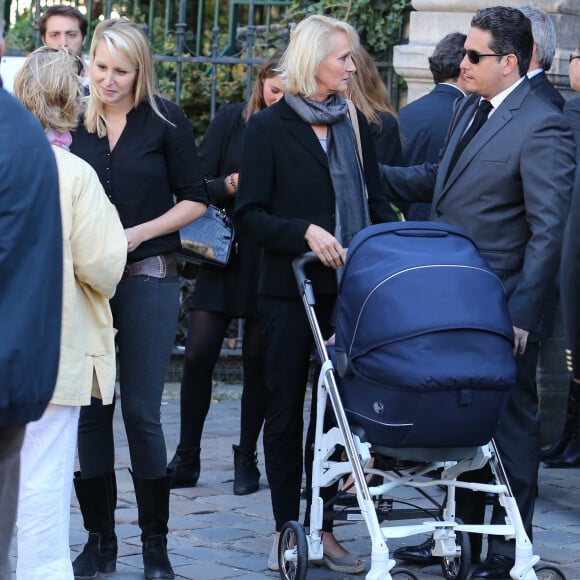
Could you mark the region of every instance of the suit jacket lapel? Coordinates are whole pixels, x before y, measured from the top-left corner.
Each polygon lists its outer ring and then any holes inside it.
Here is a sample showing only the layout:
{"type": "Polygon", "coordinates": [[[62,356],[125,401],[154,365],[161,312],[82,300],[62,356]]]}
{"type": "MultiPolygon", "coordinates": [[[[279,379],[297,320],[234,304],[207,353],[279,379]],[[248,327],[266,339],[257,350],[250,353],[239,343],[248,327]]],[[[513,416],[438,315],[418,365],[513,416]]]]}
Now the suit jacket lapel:
{"type": "Polygon", "coordinates": [[[288,134],[297,140],[299,145],[307,150],[309,154],[319,161],[324,167],[328,167],[328,158],[311,126],[306,123],[299,118],[295,111],[290,108],[282,98],[283,106],[281,116],[287,126],[288,134]]]}
{"type": "MultiPolygon", "coordinates": [[[[465,170],[479,151],[503,129],[506,124],[510,122],[516,112],[521,106],[523,100],[531,91],[528,79],[524,79],[521,85],[514,90],[501,104],[479,131],[466,148],[445,182],[443,182],[451,155],[446,155],[445,165],[441,164],[438,171],[438,186],[436,190],[440,191],[440,195],[434,194],[439,199],[444,196],[457,179],[465,170]]],[[[469,122],[473,116],[479,100],[464,116],[451,138],[448,150],[453,151],[466,129],[469,122]]]]}
{"type": "MultiPolygon", "coordinates": [[[[444,155],[440,162],[438,169],[438,173],[434,198],[440,192],[444,191],[446,186],[445,179],[452,156],[452,152],[455,151],[459,141],[465,132],[470,122],[474,115],[479,102],[479,97],[473,96],[468,96],[465,101],[460,102],[451,121],[451,128],[456,121],[456,116],[462,115],[451,135],[449,135],[444,155]]],[[[451,181],[448,178],[447,182],[451,181]]],[[[453,174],[449,176],[451,178],[453,174]]],[[[455,170],[457,169],[457,164],[455,170]]]]}

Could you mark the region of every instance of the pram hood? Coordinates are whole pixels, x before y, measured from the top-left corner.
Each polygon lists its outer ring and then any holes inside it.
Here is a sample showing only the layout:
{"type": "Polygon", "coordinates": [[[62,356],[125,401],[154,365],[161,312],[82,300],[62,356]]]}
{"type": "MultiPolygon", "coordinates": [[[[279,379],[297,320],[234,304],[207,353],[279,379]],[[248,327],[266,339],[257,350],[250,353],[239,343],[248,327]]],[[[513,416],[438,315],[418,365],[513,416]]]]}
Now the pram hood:
{"type": "Polygon", "coordinates": [[[403,222],[370,226],[356,236],[348,252],[348,258],[341,277],[337,310],[336,349],[345,351],[350,359],[356,359],[381,345],[428,333],[456,329],[475,329],[498,334],[513,343],[513,331],[506,301],[498,298],[498,292],[503,292],[502,284],[481,255],[472,241],[460,230],[452,226],[423,222],[403,222]]]}
{"type": "Polygon", "coordinates": [[[516,371],[513,353],[513,330],[502,283],[492,271],[470,239],[458,229],[444,224],[424,222],[405,222],[371,226],[358,233],[350,247],[339,287],[336,314],[336,366],[340,377],[339,388],[347,414],[354,424],[364,427],[372,440],[392,445],[449,446],[461,441],[468,445],[485,443],[492,434],[510,388],[515,384],[516,371]]]}

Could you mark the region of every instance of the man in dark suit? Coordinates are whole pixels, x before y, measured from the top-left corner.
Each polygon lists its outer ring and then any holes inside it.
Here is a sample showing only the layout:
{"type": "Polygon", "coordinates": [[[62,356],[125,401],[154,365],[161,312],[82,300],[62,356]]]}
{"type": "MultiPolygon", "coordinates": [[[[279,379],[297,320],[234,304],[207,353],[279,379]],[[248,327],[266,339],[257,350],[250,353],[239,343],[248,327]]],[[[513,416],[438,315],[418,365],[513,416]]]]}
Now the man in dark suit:
{"type": "Polygon", "coordinates": [[[554,58],[557,42],[556,30],[552,20],[549,15],[540,9],[530,6],[522,6],[518,8],[531,21],[534,44],[532,55],[527,74],[533,91],[562,111],[565,100],[549,81],[545,72],[550,69],[554,58]]]}
{"type": "MultiPolygon", "coordinates": [[[[494,436],[527,532],[531,537],[540,449],[539,418],[535,379],[538,347],[534,334],[538,329],[543,301],[558,269],[563,227],[570,200],[575,166],[574,139],[562,116],[555,108],[533,93],[526,75],[534,46],[530,21],[519,10],[503,7],[480,9],[472,20],[465,44],[466,53],[461,65],[468,93],[474,93],[462,101],[451,123],[451,129],[439,164],[426,164],[405,168],[381,166],[384,187],[392,199],[432,201],[431,219],[460,227],[471,237],[504,284],[514,331],[514,354],[517,358],[517,384],[513,389],[494,436]],[[467,145],[463,134],[473,134],[472,121],[476,124],[480,118],[485,121],[467,145]]],[[[508,578],[515,559],[515,543],[494,535],[489,540],[487,559],[474,571],[473,578],[508,578]]],[[[457,515],[465,521],[481,522],[486,500],[467,491],[457,495],[457,515]]],[[[491,523],[503,523],[505,517],[502,507],[495,505],[491,523]]],[[[488,473],[468,472],[469,478],[487,481],[488,473]]]]}
{"type": "MultiPolygon", "coordinates": [[[[559,454],[545,461],[546,467],[571,468],[580,466],[580,304],[578,300],[580,289],[580,236],[578,236],[578,227],[580,223],[580,168],[577,167],[573,199],[564,238],[561,273],[562,312],[568,348],[566,355],[568,370],[572,374],[568,399],[568,404],[563,436],[566,443],[559,454]]],[[[569,122],[576,139],[576,155],[580,159],[580,97],[566,101],[564,108],[564,117],[569,122]]],[[[580,43],[570,56],[569,67],[570,86],[575,91],[580,93],[580,43]]]]}
{"type": "MultiPolygon", "coordinates": [[[[460,68],[460,64],[463,58],[463,45],[467,36],[457,32],[446,35],[436,46],[432,55],[429,59],[429,67],[436,85],[431,92],[403,107],[397,115],[402,138],[404,165],[411,166],[426,162],[436,162],[445,140],[456,100],[465,96],[460,68]]],[[[427,220],[430,212],[430,203],[412,203],[403,209],[407,220],[427,220]]]]}
{"type": "MultiPolygon", "coordinates": [[[[550,69],[555,55],[557,40],[555,27],[549,15],[541,9],[530,6],[521,6],[517,8],[530,20],[534,39],[534,47],[527,75],[534,92],[555,106],[559,111],[563,110],[565,100],[549,81],[545,71],[550,69]]],[[[561,311],[559,307],[559,292],[557,280],[554,280],[553,288],[547,299],[544,309],[539,347],[540,349],[538,375],[540,384],[538,386],[540,392],[548,387],[544,384],[554,380],[554,370],[549,367],[554,364],[557,370],[562,362],[558,359],[553,361],[553,350],[559,348],[551,342],[558,341],[561,334],[561,311]]],[[[561,436],[546,449],[542,451],[542,459],[550,459],[557,458],[564,449],[568,440],[566,428],[561,436]]],[[[561,370],[563,374],[564,369],[562,364],[561,370]]]]}

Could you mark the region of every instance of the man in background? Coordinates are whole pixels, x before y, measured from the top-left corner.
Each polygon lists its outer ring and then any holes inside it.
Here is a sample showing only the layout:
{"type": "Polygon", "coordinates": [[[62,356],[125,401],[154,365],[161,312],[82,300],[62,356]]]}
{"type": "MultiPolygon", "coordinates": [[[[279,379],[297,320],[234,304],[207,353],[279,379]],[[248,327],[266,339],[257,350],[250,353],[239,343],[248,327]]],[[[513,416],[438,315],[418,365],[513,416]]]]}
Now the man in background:
{"type": "MultiPolygon", "coordinates": [[[[53,394],[58,367],[61,324],[62,280],[62,234],[56,164],[48,141],[38,121],[4,90],[0,79],[0,334],[2,338],[0,352],[0,580],[10,580],[11,576],[8,555],[13,533],[18,497],[20,452],[27,422],[39,419],[53,394]]],[[[0,17],[0,59],[4,50],[4,23],[0,17]]]]}
{"type": "MultiPolygon", "coordinates": [[[[88,20],[79,10],[72,6],[59,4],[50,6],[39,20],[39,32],[43,44],[51,48],[57,49],[61,46],[65,46],[77,55],[84,63],[83,56],[83,47],[87,36],[88,28],[88,20]]],[[[87,77],[87,70],[85,66],[83,76],[87,77]]]]}
{"type": "Polygon", "coordinates": [[[527,74],[534,92],[553,104],[556,108],[562,111],[565,101],[561,94],[555,89],[546,76],[546,72],[551,68],[555,53],[557,42],[556,30],[552,20],[548,14],[540,9],[530,6],[522,6],[518,8],[531,21],[534,44],[532,56],[527,74]]]}
{"type": "MultiPolygon", "coordinates": [[[[408,166],[429,162],[435,163],[443,146],[457,99],[464,97],[466,92],[460,69],[460,64],[463,58],[463,46],[467,35],[456,32],[447,35],[437,44],[432,55],[429,59],[429,67],[436,85],[431,92],[403,107],[398,114],[398,118],[402,141],[404,164],[408,166]]],[[[407,220],[425,220],[429,219],[430,203],[410,203],[404,212],[407,220]]]]}

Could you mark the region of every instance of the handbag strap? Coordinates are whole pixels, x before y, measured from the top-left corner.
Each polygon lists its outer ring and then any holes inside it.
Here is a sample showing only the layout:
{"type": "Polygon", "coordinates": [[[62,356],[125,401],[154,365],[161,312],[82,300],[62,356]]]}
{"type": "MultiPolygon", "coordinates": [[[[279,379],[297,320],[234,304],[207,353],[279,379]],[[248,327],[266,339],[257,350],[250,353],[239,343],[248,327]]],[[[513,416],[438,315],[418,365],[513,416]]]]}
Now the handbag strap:
{"type": "MultiPolygon", "coordinates": [[[[353,126],[356,138],[359,159],[364,173],[364,164],[362,152],[362,147],[360,134],[360,130],[358,121],[358,117],[356,108],[353,102],[349,99],[345,99],[348,107],[348,111],[349,117],[353,126]]],[[[368,191],[365,182],[365,194],[368,201],[368,191]]]]}
{"type": "Polygon", "coordinates": [[[364,164],[363,160],[361,139],[360,134],[360,130],[358,121],[358,117],[355,105],[350,99],[346,99],[348,110],[349,117],[353,126],[356,138],[359,157],[362,166],[364,169],[364,164]]]}

